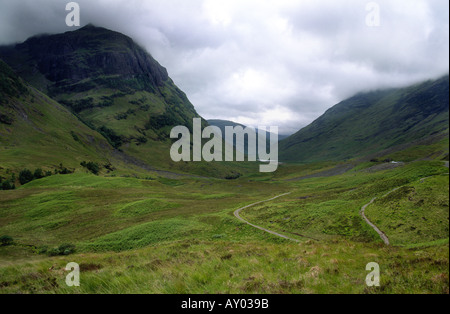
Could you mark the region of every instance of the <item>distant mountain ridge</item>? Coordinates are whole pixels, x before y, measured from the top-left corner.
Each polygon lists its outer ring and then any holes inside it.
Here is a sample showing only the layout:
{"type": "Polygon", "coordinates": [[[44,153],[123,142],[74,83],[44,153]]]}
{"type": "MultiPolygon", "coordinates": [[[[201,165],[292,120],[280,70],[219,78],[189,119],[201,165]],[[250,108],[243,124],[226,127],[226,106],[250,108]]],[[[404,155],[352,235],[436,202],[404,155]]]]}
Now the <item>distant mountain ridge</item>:
{"type": "MultiPolygon", "coordinates": [[[[247,126],[231,121],[226,120],[215,119],[211,119],[206,121],[212,126],[216,126],[220,129],[222,133],[222,136],[225,140],[225,129],[227,126],[234,127],[232,128],[239,126],[237,127],[247,128],[247,126]]],[[[267,144],[266,146],[267,150],[269,150],[269,146],[274,144],[270,142],[270,133],[266,132],[266,140],[267,144]]],[[[243,151],[246,155],[248,152],[248,142],[246,138],[244,142],[244,151],[243,151]]],[[[288,137],[287,135],[278,134],[278,141],[280,141],[288,137]]],[[[259,129],[255,128],[255,135],[257,138],[259,130],[259,129]]],[[[229,143],[236,147],[236,140],[234,140],[233,143],[229,143]]]]}
{"type": "MultiPolygon", "coordinates": [[[[206,121],[212,126],[216,126],[220,128],[223,134],[226,126],[230,126],[234,127],[236,126],[240,126],[244,128],[248,127],[248,126],[231,121],[227,120],[215,119],[210,119],[206,121]]],[[[279,141],[280,141],[290,136],[287,135],[281,134],[280,134],[278,134],[279,141]]],[[[256,127],[256,131],[258,130],[256,127]]]]}
{"type": "Polygon", "coordinates": [[[359,94],[344,101],[329,109],[326,113],[309,125],[280,143],[280,160],[296,162],[335,161],[350,159],[370,154],[378,151],[424,138],[442,132],[448,131],[449,125],[449,76],[447,75],[439,79],[404,88],[391,89],[359,94]]]}

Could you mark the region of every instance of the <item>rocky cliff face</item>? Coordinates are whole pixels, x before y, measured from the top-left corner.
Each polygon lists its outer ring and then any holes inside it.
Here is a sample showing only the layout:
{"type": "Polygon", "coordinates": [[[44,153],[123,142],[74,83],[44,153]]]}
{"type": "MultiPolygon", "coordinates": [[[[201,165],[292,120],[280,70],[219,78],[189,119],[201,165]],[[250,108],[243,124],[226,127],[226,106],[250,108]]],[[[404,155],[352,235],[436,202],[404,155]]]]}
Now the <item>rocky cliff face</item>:
{"type": "Polygon", "coordinates": [[[55,87],[61,92],[74,91],[83,91],[91,89],[95,85],[101,85],[107,87],[114,87],[118,85],[135,89],[154,91],[157,87],[161,87],[169,78],[167,71],[144,50],[140,47],[130,38],[122,34],[98,27],[89,25],[76,31],[55,35],[45,35],[33,37],[23,43],[3,49],[0,53],[7,63],[11,65],[17,72],[27,78],[38,72],[44,76],[47,81],[47,88],[55,93],[55,87]],[[25,64],[18,60],[26,60],[25,64]]]}
{"type": "Polygon", "coordinates": [[[164,138],[165,134],[160,134],[161,123],[152,126],[152,121],[165,120],[164,127],[175,125],[190,125],[193,117],[199,117],[193,106],[182,91],[178,89],[169,77],[167,70],[163,67],[148,53],[130,38],[120,33],[92,25],[88,25],[78,30],[54,35],[42,35],[33,37],[20,44],[0,48],[0,57],[24,79],[53,98],[69,107],[89,123],[93,122],[95,127],[100,127],[110,120],[125,120],[125,116],[136,115],[141,111],[139,129],[151,129],[156,132],[152,138],[164,138]],[[92,121],[90,114],[96,108],[101,109],[106,107],[115,107],[110,110],[113,117],[102,117],[101,121],[92,121]]]}
{"type": "Polygon", "coordinates": [[[150,147],[152,142],[170,142],[169,133],[172,127],[179,125],[191,127],[193,118],[199,116],[185,94],[171,80],[166,69],[159,64],[152,56],[130,38],[120,33],[92,25],[88,25],[78,30],[61,34],[35,36],[20,44],[0,48],[0,57],[21,77],[36,88],[67,107],[88,125],[106,137],[115,148],[139,146],[132,151],[140,155],[144,144],[150,147]]]}

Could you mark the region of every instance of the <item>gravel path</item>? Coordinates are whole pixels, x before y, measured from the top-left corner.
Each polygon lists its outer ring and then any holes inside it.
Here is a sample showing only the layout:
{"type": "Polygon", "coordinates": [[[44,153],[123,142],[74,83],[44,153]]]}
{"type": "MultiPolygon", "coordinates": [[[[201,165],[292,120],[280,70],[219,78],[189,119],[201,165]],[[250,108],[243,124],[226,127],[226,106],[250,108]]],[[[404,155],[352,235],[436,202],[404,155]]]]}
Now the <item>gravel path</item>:
{"type": "Polygon", "coordinates": [[[234,212],[235,217],[242,221],[243,222],[253,227],[271,234],[279,237],[299,243],[300,241],[296,239],[291,238],[273,231],[267,229],[253,224],[247,221],[240,216],[240,212],[245,209],[262,203],[274,200],[283,196],[285,196],[290,194],[292,193],[286,193],[279,195],[270,199],[257,202],[243,207],[238,209],[234,212]]]}
{"type": "MultiPolygon", "coordinates": [[[[386,245],[390,245],[389,239],[388,238],[384,232],[383,232],[374,224],[366,217],[365,212],[366,208],[374,202],[377,198],[375,197],[368,203],[361,208],[361,215],[366,222],[377,232],[383,241],[386,245]]],[[[393,192],[399,188],[396,188],[396,189],[387,194],[389,194],[393,192]]]]}

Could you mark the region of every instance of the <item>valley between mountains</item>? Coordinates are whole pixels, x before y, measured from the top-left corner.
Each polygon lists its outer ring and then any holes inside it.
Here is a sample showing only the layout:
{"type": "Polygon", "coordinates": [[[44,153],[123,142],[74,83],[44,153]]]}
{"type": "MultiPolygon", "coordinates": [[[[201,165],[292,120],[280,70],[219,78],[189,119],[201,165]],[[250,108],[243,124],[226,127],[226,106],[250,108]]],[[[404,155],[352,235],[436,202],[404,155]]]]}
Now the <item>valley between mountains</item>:
{"type": "MultiPolygon", "coordinates": [[[[280,294],[379,294],[418,293],[449,294],[449,75],[400,88],[362,92],[337,104],[309,125],[290,136],[279,135],[279,168],[273,173],[259,172],[258,162],[174,162],[170,157],[172,127],[182,125],[192,130],[194,118],[200,118],[202,127],[215,126],[221,129],[239,124],[229,121],[202,119],[185,93],[176,86],[166,69],[128,36],[93,25],[62,34],[35,36],[21,43],[0,48],[0,294],[25,293],[143,293],[172,294],[197,293],[280,294]],[[69,261],[80,265],[81,281],[80,287],[68,287],[65,282],[69,261]],[[381,266],[380,287],[368,287],[366,265],[374,262],[381,266]]],[[[237,143],[222,141],[225,148],[237,143]]]]}

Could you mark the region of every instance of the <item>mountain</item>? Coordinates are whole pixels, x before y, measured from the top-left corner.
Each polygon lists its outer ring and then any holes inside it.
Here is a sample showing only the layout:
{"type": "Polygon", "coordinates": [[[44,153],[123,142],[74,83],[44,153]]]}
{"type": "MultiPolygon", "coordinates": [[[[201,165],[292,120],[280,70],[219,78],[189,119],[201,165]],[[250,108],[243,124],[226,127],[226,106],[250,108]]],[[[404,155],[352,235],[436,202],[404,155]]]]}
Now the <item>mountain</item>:
{"type": "Polygon", "coordinates": [[[0,174],[5,175],[10,171],[25,168],[43,168],[48,171],[58,170],[64,167],[72,169],[80,166],[80,162],[87,161],[97,162],[101,165],[109,165],[109,155],[113,150],[104,137],[84,124],[78,119],[66,108],[48,97],[25,82],[16,75],[13,70],[0,59],[0,174]]]}
{"type": "Polygon", "coordinates": [[[86,122],[103,131],[115,147],[131,143],[143,144],[144,138],[156,141],[167,138],[167,127],[177,125],[192,125],[192,119],[199,116],[183,92],[177,88],[164,68],[149,54],[130,38],[122,34],[88,24],[79,30],[62,34],[34,36],[21,44],[0,48],[0,55],[20,76],[37,88],[68,107],[86,122]],[[133,128],[127,128],[131,123],[133,128]],[[104,127],[107,122],[108,128],[104,127]]]}
{"type": "Polygon", "coordinates": [[[347,160],[356,157],[365,156],[386,149],[409,143],[438,134],[448,132],[449,124],[449,75],[436,80],[429,81],[404,88],[392,89],[361,93],[336,105],[311,124],[280,143],[280,160],[295,162],[331,161],[347,160]]]}
{"type": "Polygon", "coordinates": [[[214,119],[207,120],[207,121],[211,126],[215,126],[221,129],[223,135],[225,131],[225,127],[228,126],[234,127],[239,126],[244,128],[248,127],[247,126],[227,120],[214,119]]]}
{"type": "MultiPolygon", "coordinates": [[[[247,126],[241,124],[226,120],[215,119],[207,120],[208,121],[209,125],[218,127],[221,131],[222,132],[222,136],[225,140],[225,128],[228,126],[235,128],[233,127],[238,127],[247,128],[247,126]]],[[[266,133],[267,150],[269,150],[270,144],[270,132],[266,132],[266,133]]],[[[244,153],[247,154],[248,152],[248,142],[247,138],[245,138],[244,143],[244,153]]],[[[278,141],[280,141],[288,137],[287,135],[278,134],[278,141]]],[[[259,130],[256,127],[255,132],[256,138],[258,135],[259,130]]],[[[229,143],[236,147],[236,139],[234,138],[233,143],[229,143]]]]}
{"type": "MultiPolygon", "coordinates": [[[[0,47],[0,57],[30,86],[67,108],[74,117],[106,140],[112,148],[111,164],[118,164],[126,173],[133,167],[134,174],[138,171],[166,174],[172,172],[218,177],[235,177],[240,171],[240,164],[224,164],[202,162],[188,163],[174,163],[170,156],[170,149],[174,140],[170,139],[170,132],[174,126],[183,125],[192,130],[193,118],[201,118],[185,94],[174,84],[167,71],[145,50],[126,35],[90,24],[77,30],[60,34],[35,36],[19,44],[0,47]]],[[[202,119],[202,127],[207,126],[207,122],[202,119]]]]}
{"type": "MultiPolygon", "coordinates": [[[[223,134],[224,134],[226,125],[227,126],[232,126],[230,127],[240,126],[244,128],[248,127],[247,126],[231,121],[225,120],[215,119],[211,119],[206,121],[212,126],[216,126],[220,128],[223,134]]],[[[280,141],[289,137],[288,135],[278,134],[278,140],[280,141]]],[[[258,132],[258,130],[256,127],[256,132],[258,132]]]]}
{"type": "MultiPolygon", "coordinates": [[[[173,82],[165,69],[145,50],[125,35],[93,25],[88,25],[78,30],[61,34],[35,36],[19,44],[0,47],[0,56],[9,66],[4,65],[2,89],[16,94],[4,92],[1,97],[9,99],[1,106],[2,143],[8,143],[11,121],[20,121],[28,124],[14,130],[22,133],[21,144],[17,136],[15,144],[22,145],[28,144],[39,149],[28,126],[41,124],[39,114],[48,104],[65,110],[64,118],[49,112],[47,117],[59,121],[68,121],[60,145],[64,146],[64,141],[72,146],[78,128],[87,132],[82,138],[96,138],[95,142],[83,141],[85,146],[80,152],[86,150],[84,161],[88,159],[147,170],[165,170],[211,176],[226,177],[235,176],[241,164],[209,163],[174,163],[170,157],[170,148],[173,142],[168,135],[174,126],[183,125],[192,129],[192,119],[200,117],[186,95],[173,82]],[[22,116],[27,107],[36,109],[22,116]]],[[[284,161],[305,162],[327,160],[343,160],[366,155],[448,130],[448,106],[449,80],[447,75],[439,80],[427,82],[406,88],[385,90],[359,94],[335,106],[309,126],[290,137],[280,142],[280,159],[284,161]]],[[[227,125],[236,126],[234,122],[210,119],[209,123],[223,129],[227,125]]],[[[53,162],[59,160],[65,153],[55,150],[53,159],[41,159],[53,162]]],[[[81,156],[66,162],[76,166],[81,156]]],[[[29,155],[27,160],[40,160],[35,156],[29,155]]],[[[12,163],[12,159],[7,159],[3,153],[4,161],[12,163]]],[[[207,125],[208,121],[202,120],[203,127],[207,125]]],[[[46,127],[39,127],[46,132],[46,127]]]]}

